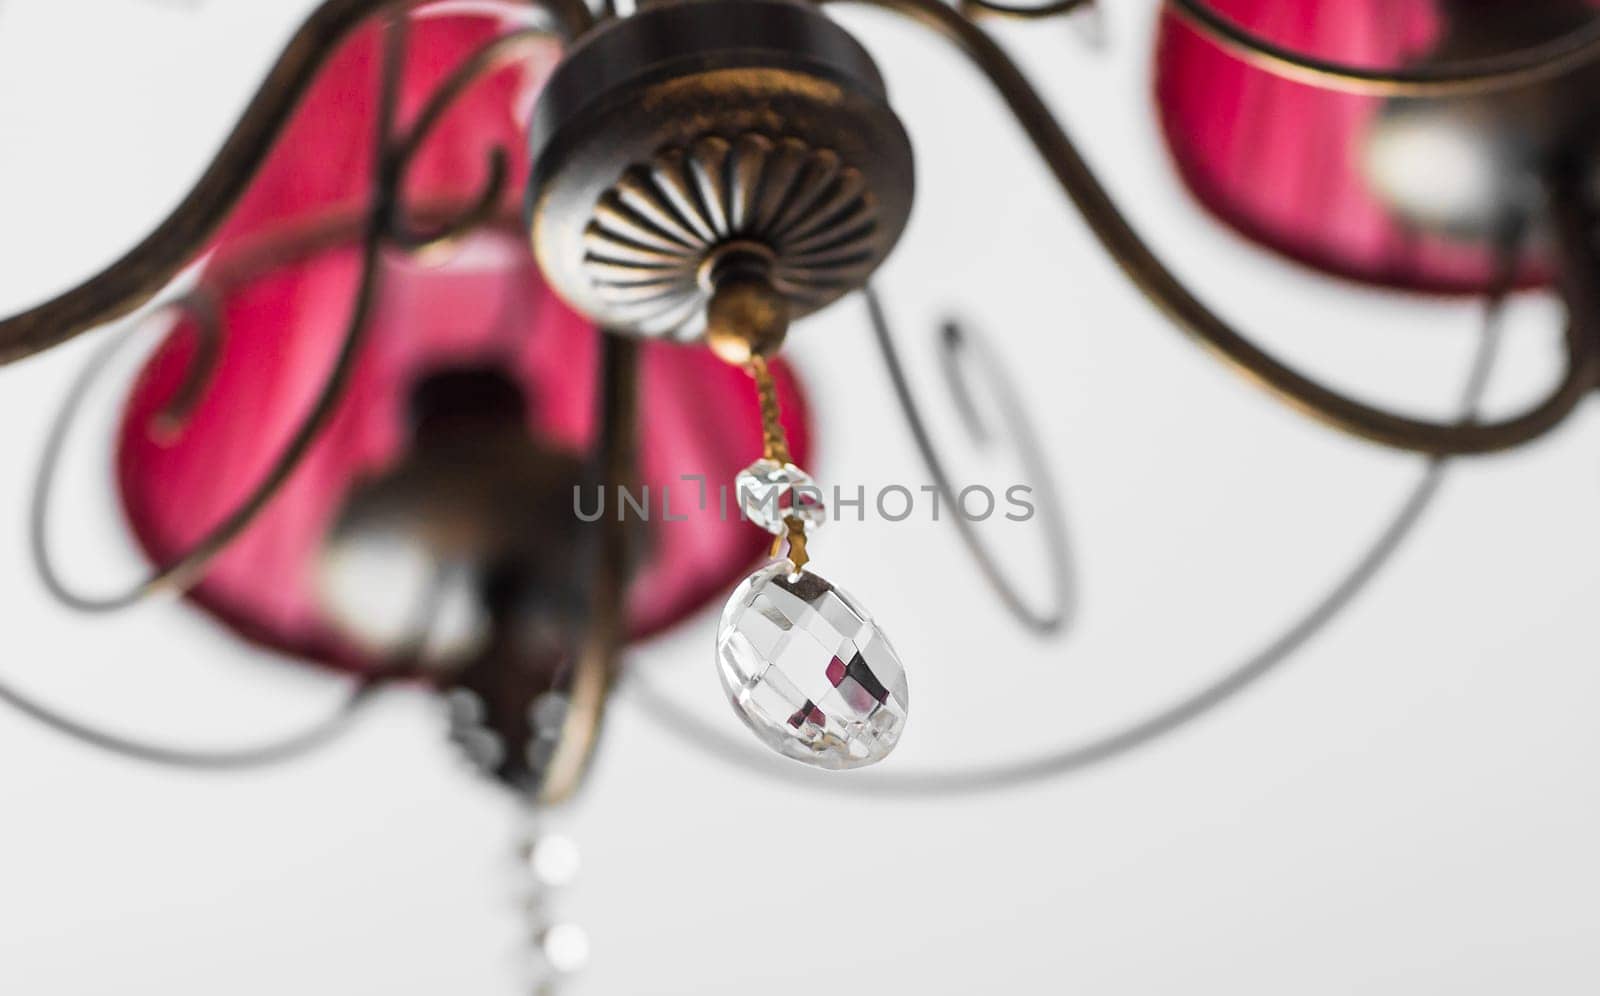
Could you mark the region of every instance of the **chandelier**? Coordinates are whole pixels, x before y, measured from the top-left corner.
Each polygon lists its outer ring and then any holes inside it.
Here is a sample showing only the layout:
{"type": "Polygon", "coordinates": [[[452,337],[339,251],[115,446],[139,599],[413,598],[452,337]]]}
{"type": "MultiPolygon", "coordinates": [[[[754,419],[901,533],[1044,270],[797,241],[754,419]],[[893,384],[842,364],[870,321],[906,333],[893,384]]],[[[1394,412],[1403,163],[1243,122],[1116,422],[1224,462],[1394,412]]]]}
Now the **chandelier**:
{"type": "MultiPolygon", "coordinates": [[[[736,716],[759,743],[794,761],[833,772],[884,762],[909,720],[911,675],[889,637],[900,620],[878,618],[819,567],[855,527],[806,468],[816,447],[804,383],[778,356],[809,315],[861,294],[900,407],[942,500],[968,507],[919,411],[871,278],[898,243],[915,206],[915,151],[870,52],[810,0],[665,0],[625,13],[572,0],[326,0],[295,33],[209,167],[167,219],[122,258],[73,289],[0,322],[0,362],[17,361],[130,315],[164,333],[128,390],[115,433],[117,494],[151,571],[124,591],[79,591],[57,565],[49,525],[58,464],[77,414],[129,336],[109,340],[86,367],[49,432],[33,498],[31,556],[44,585],[62,603],[90,614],[122,610],[161,590],[177,591],[243,640],[354,676],[337,714],[282,742],[208,753],[113,736],[0,685],[0,698],[68,735],[147,761],[228,769],[280,762],[326,743],[386,682],[415,682],[439,691],[455,743],[473,766],[542,813],[581,787],[628,645],[722,603],[713,662],[736,716]]],[[[1558,428],[1600,384],[1599,17],[1581,0],[1358,2],[1331,16],[1277,16],[1270,0],[1167,0],[1158,38],[1157,113],[1180,176],[1203,205],[1249,239],[1320,271],[1379,286],[1483,297],[1489,332],[1513,289],[1553,285],[1567,311],[1561,377],[1544,398],[1507,418],[1476,414],[1494,350],[1486,334],[1458,419],[1429,420],[1365,403],[1283,362],[1215,313],[1132,227],[1028,79],[982,25],[989,17],[1034,21],[1079,14],[1087,0],[1019,7],[990,0],[860,0],[909,19],[955,46],[989,82],[1100,247],[1178,331],[1294,408],[1367,442],[1442,460],[1519,448],[1558,428]]],[[[1417,519],[1438,478],[1427,476],[1332,593],[1261,652],[1207,686],[1101,739],[1009,763],[962,771],[885,771],[873,781],[760,765],[762,773],[850,791],[956,794],[1057,777],[1141,746],[1211,710],[1286,659],[1362,589],[1417,519]]],[[[1019,626],[1050,636],[1067,620],[1072,584],[1048,464],[995,356],[954,324],[943,340],[959,403],[974,377],[988,378],[1031,483],[1010,500],[1038,513],[1049,590],[1029,592],[1009,578],[965,515],[952,518],[977,567],[1019,626]]],[[[728,761],[760,764],[733,736],[651,699],[667,726],[728,761]]],[[[550,837],[532,834],[524,845],[534,883],[561,878],[550,837]]],[[[576,962],[573,936],[541,920],[535,926],[555,970],[576,962]]]]}

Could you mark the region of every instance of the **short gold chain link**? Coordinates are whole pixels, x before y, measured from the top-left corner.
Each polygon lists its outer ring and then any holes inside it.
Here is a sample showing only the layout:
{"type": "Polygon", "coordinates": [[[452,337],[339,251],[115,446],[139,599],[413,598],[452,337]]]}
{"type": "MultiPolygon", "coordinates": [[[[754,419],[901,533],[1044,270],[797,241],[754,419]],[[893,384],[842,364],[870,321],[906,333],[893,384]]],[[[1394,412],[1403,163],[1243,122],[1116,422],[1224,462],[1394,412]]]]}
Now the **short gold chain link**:
{"type": "MultiPolygon", "coordinates": [[[[751,358],[746,367],[755,382],[760,406],[763,437],[763,457],[782,466],[793,464],[786,433],[781,422],[781,410],[774,379],[766,359],[758,355],[751,358]]],[[[794,516],[785,518],[786,532],[774,538],[771,554],[774,558],[780,555],[786,538],[788,542],[788,558],[798,570],[809,562],[804,521],[794,516]]]]}

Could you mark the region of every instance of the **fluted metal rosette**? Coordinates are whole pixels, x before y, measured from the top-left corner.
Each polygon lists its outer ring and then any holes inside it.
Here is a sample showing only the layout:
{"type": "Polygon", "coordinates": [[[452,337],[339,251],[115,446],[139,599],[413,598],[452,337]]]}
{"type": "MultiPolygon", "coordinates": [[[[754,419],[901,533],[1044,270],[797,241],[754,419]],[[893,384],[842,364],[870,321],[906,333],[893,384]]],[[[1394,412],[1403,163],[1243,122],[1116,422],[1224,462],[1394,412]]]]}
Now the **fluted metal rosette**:
{"type": "MultiPolygon", "coordinates": [[[[813,5],[786,0],[697,0],[643,5],[638,13],[593,32],[573,48],[542,89],[530,123],[526,217],[532,246],[549,285],[573,308],[612,332],[690,340],[737,325],[756,336],[755,352],[775,349],[789,323],[860,287],[891,251],[909,218],[914,192],[913,150],[890,104],[881,75],[861,44],[813,5]]],[[[739,361],[730,338],[721,336],[723,358],[739,361]]]]}
{"type": "Polygon", "coordinates": [[[687,146],[662,149],[649,163],[632,166],[600,197],[585,233],[584,269],[599,299],[643,333],[693,338],[703,331],[703,312],[719,262],[730,255],[752,256],[764,263],[769,280],[798,314],[812,311],[863,281],[879,260],[879,206],[862,173],[831,150],[814,148],[798,138],[745,133],[731,139],[708,135],[687,146]]]}

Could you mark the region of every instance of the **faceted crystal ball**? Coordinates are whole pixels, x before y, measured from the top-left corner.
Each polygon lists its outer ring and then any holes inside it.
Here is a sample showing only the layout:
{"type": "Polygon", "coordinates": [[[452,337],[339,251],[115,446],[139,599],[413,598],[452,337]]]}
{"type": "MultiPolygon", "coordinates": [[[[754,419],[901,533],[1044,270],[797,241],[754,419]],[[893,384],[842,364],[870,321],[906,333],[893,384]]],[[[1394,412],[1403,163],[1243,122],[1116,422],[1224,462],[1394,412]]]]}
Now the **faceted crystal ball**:
{"type": "Polygon", "coordinates": [[[781,464],[772,460],[760,459],[736,475],[735,489],[741,513],[754,523],[776,535],[785,532],[787,518],[798,518],[810,528],[820,527],[826,521],[826,509],[821,499],[821,492],[810,475],[793,464],[781,464]]]}
{"type": "Polygon", "coordinates": [[[868,765],[887,757],[898,741],[908,712],[907,684],[901,661],[870,615],[850,596],[810,571],[797,572],[789,561],[781,558],[752,574],[735,590],[724,611],[718,631],[718,661],[722,682],[740,716],[764,743],[786,756],[823,768],[837,770],[868,765]]]}

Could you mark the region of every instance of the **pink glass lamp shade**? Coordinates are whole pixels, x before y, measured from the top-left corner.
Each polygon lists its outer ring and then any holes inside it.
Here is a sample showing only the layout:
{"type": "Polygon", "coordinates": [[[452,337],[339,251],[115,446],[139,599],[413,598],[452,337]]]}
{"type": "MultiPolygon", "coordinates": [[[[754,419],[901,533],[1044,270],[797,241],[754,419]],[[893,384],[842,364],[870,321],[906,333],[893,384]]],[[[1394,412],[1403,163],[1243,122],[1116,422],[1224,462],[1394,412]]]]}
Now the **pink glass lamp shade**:
{"type": "MultiPolygon", "coordinates": [[[[176,427],[161,418],[197,358],[204,330],[193,314],[179,320],[139,374],[125,405],[117,438],[116,477],[131,530],[153,563],[168,563],[239,503],[263,475],[307,411],[335,361],[358,285],[360,249],[346,220],[359,209],[370,185],[378,32],[359,31],[324,70],[258,178],[218,237],[200,277],[201,297],[211,300],[219,349],[201,397],[176,427]]],[[[526,401],[527,431],[542,446],[581,458],[596,442],[600,334],[546,288],[520,229],[487,226],[454,245],[417,254],[384,253],[367,336],[335,415],[279,494],[188,594],[191,600],[249,641],[338,668],[366,670],[378,664],[331,622],[317,588],[318,559],[331,526],[352,492],[403,459],[410,441],[407,405],[416,386],[436,371],[466,367],[499,369],[513,379],[526,401]]],[[[725,593],[759,560],[769,538],[734,515],[719,516],[717,490],[761,452],[760,417],[747,375],[701,349],[649,344],[640,347],[638,484],[648,488],[650,513],[627,602],[627,631],[636,639],[663,629],[725,593]],[[699,484],[681,475],[705,475],[711,500],[698,509],[699,484]],[[670,491],[673,515],[688,519],[663,523],[661,501],[670,491]]],[[[411,204],[469,202],[485,177],[489,148],[521,149],[533,88],[556,54],[523,60],[466,89],[421,149],[405,186],[411,204]]],[[[480,13],[414,19],[400,101],[402,120],[464,56],[501,31],[496,19],[480,13]]],[[[810,457],[805,408],[793,375],[779,365],[777,377],[796,459],[810,457]]],[[[558,503],[578,528],[571,496],[558,503]]],[[[592,486],[581,497],[592,511],[596,496],[592,486]]]]}
{"type": "MultiPolygon", "coordinates": [[[[1376,189],[1370,144],[1374,123],[1387,107],[1382,98],[1335,92],[1281,78],[1230,55],[1169,12],[1159,28],[1155,89],[1163,132],[1183,181],[1206,208],[1248,237],[1301,262],[1335,274],[1380,285],[1442,293],[1481,293],[1492,280],[1493,252],[1484,239],[1460,239],[1402,218],[1376,189]]],[[[1322,59],[1377,69],[1396,68],[1429,56],[1444,43],[1462,48],[1461,20],[1495,12],[1496,0],[1310,0],[1301,4],[1267,0],[1209,0],[1217,12],[1254,33],[1291,50],[1322,59]]],[[[1450,148],[1443,157],[1423,153],[1406,162],[1405,182],[1433,185],[1432,195],[1449,182],[1450,148]]],[[[1535,261],[1520,275],[1523,283],[1543,283],[1547,267],[1535,261]]],[[[1512,30],[1494,35],[1510,47],[1547,39],[1547,35],[1519,40],[1512,30]]],[[[1544,3],[1546,17],[1569,17],[1574,4],[1544,3]]],[[[1520,4],[1501,3],[1499,14],[1518,21],[1520,4]]]]}
{"type": "MultiPolygon", "coordinates": [[[[530,399],[529,427],[540,440],[575,454],[587,451],[594,437],[598,333],[546,290],[520,238],[483,236],[465,245],[450,263],[434,267],[398,260],[387,263],[369,341],[335,419],[278,497],[223,555],[189,597],[248,639],[303,657],[359,669],[368,663],[329,625],[315,590],[316,561],[325,535],[351,488],[399,459],[407,440],[407,399],[418,380],[442,367],[505,363],[530,399]]],[[[195,325],[181,321],[142,371],[127,403],[118,435],[117,478],[133,534],[154,562],[167,562],[244,497],[291,433],[333,359],[355,279],[355,250],[345,247],[284,268],[223,295],[221,317],[226,333],[214,378],[200,403],[173,439],[162,430],[159,416],[182,380],[194,352],[195,325]]],[[[630,632],[640,638],[665,628],[737,583],[767,544],[760,529],[718,516],[716,482],[730,481],[761,449],[759,413],[746,376],[703,350],[651,344],[642,347],[640,470],[652,502],[647,561],[640,566],[629,604],[630,632]],[[698,483],[679,478],[701,473],[712,486],[706,510],[697,508],[698,483]],[[662,497],[670,491],[673,513],[688,520],[660,523],[662,497]]],[[[778,377],[797,460],[810,459],[805,409],[794,377],[780,366],[778,377]]],[[[596,506],[592,488],[581,496],[586,513],[596,506]]]]}

